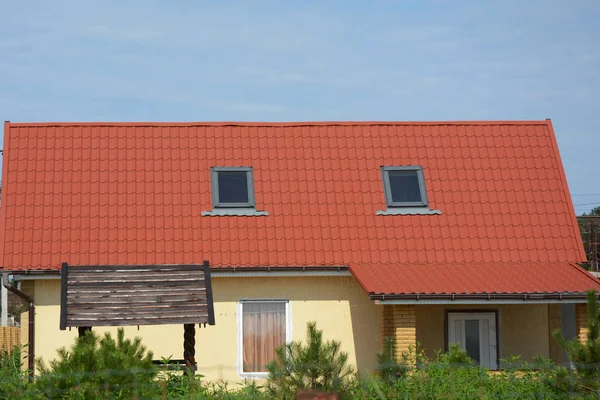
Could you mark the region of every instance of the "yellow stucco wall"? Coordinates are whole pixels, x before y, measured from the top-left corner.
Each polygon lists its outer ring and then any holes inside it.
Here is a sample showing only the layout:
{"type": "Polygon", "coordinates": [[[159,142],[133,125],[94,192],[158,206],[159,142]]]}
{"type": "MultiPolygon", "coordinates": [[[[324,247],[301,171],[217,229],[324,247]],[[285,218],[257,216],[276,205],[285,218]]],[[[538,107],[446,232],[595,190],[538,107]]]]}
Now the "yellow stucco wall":
{"type": "MultiPolygon", "coordinates": [[[[376,354],[381,348],[383,317],[383,308],[370,301],[352,277],[303,277],[289,278],[277,277],[245,278],[215,277],[213,281],[216,326],[196,329],[196,359],[198,363],[198,373],[205,375],[208,380],[240,381],[237,369],[238,345],[238,330],[236,312],[238,300],[246,298],[284,298],[290,300],[292,340],[304,340],[307,321],[316,321],[319,328],[323,329],[325,338],[340,340],[344,350],[350,354],[350,361],[363,373],[368,373],[376,367],[376,354]]],[[[522,304],[516,305],[490,305],[485,307],[469,305],[415,305],[416,323],[416,340],[432,357],[434,349],[444,349],[444,309],[497,309],[499,313],[500,342],[501,358],[511,355],[521,355],[524,360],[531,360],[537,353],[549,358],[551,345],[548,328],[552,323],[547,304],[522,304]]],[[[34,287],[27,287],[29,293],[34,292],[36,305],[36,357],[40,357],[47,361],[56,356],[56,349],[62,346],[70,346],[77,334],[77,329],[59,331],[60,293],[60,280],[37,280],[34,287]]],[[[183,358],[183,327],[177,325],[125,327],[127,337],[140,336],[147,348],[153,351],[157,360],[163,357],[183,358]]],[[[27,313],[23,313],[22,343],[27,343],[27,313]]],[[[93,328],[97,332],[116,332],[116,328],[93,328]]]]}
{"type": "Polygon", "coordinates": [[[512,355],[521,355],[522,360],[531,361],[535,355],[540,354],[546,358],[550,357],[550,347],[548,329],[548,304],[528,304],[508,305],[499,305],[480,306],[470,305],[454,305],[450,306],[444,305],[427,305],[417,306],[416,320],[417,324],[417,340],[428,356],[432,357],[435,349],[444,349],[444,309],[497,309],[499,313],[500,345],[500,357],[503,358],[512,355]]]}
{"type": "MultiPolygon", "coordinates": [[[[350,353],[350,361],[362,372],[372,371],[376,365],[376,353],[380,350],[381,308],[370,301],[352,277],[309,277],[287,278],[280,277],[256,278],[243,278],[215,277],[213,281],[215,315],[216,325],[196,330],[196,358],[198,365],[198,373],[205,375],[208,380],[240,381],[236,368],[238,331],[236,313],[236,304],[242,298],[284,298],[289,300],[292,320],[292,340],[304,339],[307,321],[316,321],[318,327],[324,331],[324,337],[341,341],[343,349],[350,353]]],[[[60,280],[37,280],[35,284],[36,322],[36,356],[48,360],[55,357],[56,349],[62,346],[70,346],[77,334],[77,329],[59,331],[60,295],[60,280]]],[[[155,359],[172,355],[176,359],[183,359],[183,326],[153,326],[126,327],[127,337],[141,336],[144,345],[155,353],[155,359]]],[[[97,332],[111,331],[116,334],[116,328],[93,328],[97,332]]],[[[25,341],[28,333],[24,332],[25,341]]]]}

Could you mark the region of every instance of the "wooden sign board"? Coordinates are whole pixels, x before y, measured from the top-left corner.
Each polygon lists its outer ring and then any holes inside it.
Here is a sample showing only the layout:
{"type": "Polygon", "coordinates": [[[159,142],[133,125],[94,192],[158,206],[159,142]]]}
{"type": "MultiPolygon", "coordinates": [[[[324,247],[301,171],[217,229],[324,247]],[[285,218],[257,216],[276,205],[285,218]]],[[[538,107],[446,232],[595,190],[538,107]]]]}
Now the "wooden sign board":
{"type": "Polygon", "coordinates": [[[202,265],[129,265],[73,266],[63,263],[61,273],[61,301],[60,330],[69,327],[123,326],[173,324],[215,324],[211,280],[209,264],[206,260],[202,265]]]}

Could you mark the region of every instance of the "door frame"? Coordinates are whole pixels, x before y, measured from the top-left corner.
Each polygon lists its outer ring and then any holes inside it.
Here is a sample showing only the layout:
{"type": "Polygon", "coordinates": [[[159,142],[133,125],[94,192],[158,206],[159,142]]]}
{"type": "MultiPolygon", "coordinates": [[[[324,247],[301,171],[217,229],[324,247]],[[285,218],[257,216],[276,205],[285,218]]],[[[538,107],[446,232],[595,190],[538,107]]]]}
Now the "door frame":
{"type": "Polygon", "coordinates": [[[471,313],[475,314],[482,313],[493,313],[495,318],[496,332],[496,369],[500,369],[500,331],[499,310],[494,308],[479,308],[477,309],[445,309],[444,312],[444,351],[448,353],[449,343],[449,339],[448,335],[449,329],[449,320],[448,316],[452,313],[471,313]]]}

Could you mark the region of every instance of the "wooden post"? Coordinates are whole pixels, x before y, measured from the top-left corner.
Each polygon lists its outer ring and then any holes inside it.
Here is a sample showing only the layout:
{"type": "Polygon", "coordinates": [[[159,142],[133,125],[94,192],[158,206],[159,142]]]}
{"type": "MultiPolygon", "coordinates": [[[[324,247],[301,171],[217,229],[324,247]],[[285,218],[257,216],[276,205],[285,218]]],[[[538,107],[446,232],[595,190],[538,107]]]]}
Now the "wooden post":
{"type": "Polygon", "coordinates": [[[195,324],[184,324],[184,352],[183,354],[186,365],[185,375],[194,375],[195,367],[195,324]]]}
{"type": "Polygon", "coordinates": [[[92,328],[90,327],[78,327],[79,338],[84,336],[86,332],[90,331],[91,333],[92,328]]]}

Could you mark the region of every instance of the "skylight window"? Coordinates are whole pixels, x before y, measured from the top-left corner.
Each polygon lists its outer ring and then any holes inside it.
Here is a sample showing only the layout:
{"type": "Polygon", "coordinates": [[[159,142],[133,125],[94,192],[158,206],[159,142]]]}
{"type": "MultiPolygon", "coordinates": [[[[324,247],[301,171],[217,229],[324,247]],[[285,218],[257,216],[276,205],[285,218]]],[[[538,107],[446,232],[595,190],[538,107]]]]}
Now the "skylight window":
{"type": "Polygon", "coordinates": [[[427,206],[427,200],[422,167],[383,167],[382,169],[385,194],[388,207],[427,206]]]}
{"type": "Polygon", "coordinates": [[[381,168],[385,200],[386,200],[387,210],[383,211],[377,211],[377,215],[421,214],[440,214],[440,210],[429,210],[423,170],[420,166],[382,166],[381,168]]]}
{"type": "Polygon", "coordinates": [[[388,207],[427,207],[427,193],[425,190],[425,183],[423,177],[423,169],[420,167],[382,167],[383,177],[383,184],[385,191],[385,195],[388,207]]]}
{"type": "Polygon", "coordinates": [[[213,209],[209,211],[202,211],[201,215],[206,216],[267,216],[269,212],[263,211],[257,211],[256,206],[254,188],[253,171],[252,167],[211,167],[211,183],[212,201],[213,209]]]}
{"type": "Polygon", "coordinates": [[[212,194],[214,208],[255,208],[252,167],[213,167],[211,170],[212,194]]]}

